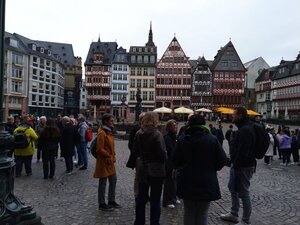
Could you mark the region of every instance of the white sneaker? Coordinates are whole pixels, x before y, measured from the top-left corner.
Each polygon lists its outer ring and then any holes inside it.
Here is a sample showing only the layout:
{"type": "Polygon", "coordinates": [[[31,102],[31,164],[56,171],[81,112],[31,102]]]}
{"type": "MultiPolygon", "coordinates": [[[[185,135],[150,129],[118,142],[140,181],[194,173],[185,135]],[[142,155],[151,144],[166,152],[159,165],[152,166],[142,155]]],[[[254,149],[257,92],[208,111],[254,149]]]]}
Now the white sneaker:
{"type": "Polygon", "coordinates": [[[243,221],[241,221],[237,224],[235,225],[252,225],[249,223],[247,223],[243,221]]]}
{"type": "Polygon", "coordinates": [[[285,163],[280,163],[280,165],[285,165],[285,163]]]}
{"type": "Polygon", "coordinates": [[[238,217],[231,214],[232,213],[228,213],[226,214],[221,214],[220,218],[225,221],[227,221],[235,223],[239,222],[239,221],[238,217]]]}
{"type": "Polygon", "coordinates": [[[169,208],[174,209],[175,207],[175,205],[174,204],[170,204],[166,206],[169,208]]]}

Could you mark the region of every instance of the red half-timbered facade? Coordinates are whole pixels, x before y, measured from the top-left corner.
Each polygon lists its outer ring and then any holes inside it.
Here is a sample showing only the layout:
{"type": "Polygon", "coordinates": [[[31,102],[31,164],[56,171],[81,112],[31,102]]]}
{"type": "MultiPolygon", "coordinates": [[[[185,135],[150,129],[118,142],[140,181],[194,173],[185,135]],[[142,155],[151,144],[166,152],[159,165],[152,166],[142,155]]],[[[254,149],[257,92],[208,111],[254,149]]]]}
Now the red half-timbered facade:
{"type": "Polygon", "coordinates": [[[156,108],[164,106],[170,108],[174,109],[182,106],[186,107],[190,107],[191,85],[191,72],[192,66],[176,38],[175,36],[157,64],[156,83],[156,108]]]}
{"type": "Polygon", "coordinates": [[[213,77],[213,106],[216,107],[224,106],[225,107],[238,107],[244,105],[244,94],[245,78],[246,70],[234,46],[230,40],[225,46],[220,49],[215,57],[213,62],[211,66],[213,77]]]}
{"type": "Polygon", "coordinates": [[[116,42],[101,42],[99,37],[98,42],[93,42],[91,43],[87,58],[84,65],[85,67],[85,86],[87,94],[87,101],[90,118],[96,117],[97,118],[101,117],[101,114],[105,113],[109,113],[111,110],[111,101],[110,96],[111,88],[112,68],[111,70],[112,60],[115,52],[118,46],[116,42]]]}

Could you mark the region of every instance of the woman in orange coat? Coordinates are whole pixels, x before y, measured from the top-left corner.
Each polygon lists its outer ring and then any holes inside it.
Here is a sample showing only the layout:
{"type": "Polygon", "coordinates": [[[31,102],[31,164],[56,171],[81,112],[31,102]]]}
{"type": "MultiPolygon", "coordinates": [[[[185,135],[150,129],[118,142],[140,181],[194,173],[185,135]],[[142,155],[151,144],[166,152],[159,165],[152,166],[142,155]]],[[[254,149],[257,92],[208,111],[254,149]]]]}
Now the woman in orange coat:
{"type": "Polygon", "coordinates": [[[115,208],[120,208],[121,206],[115,202],[115,192],[117,179],[115,165],[116,160],[115,153],[115,146],[114,139],[112,133],[114,125],[114,117],[109,114],[104,114],[102,118],[102,127],[98,129],[97,144],[97,155],[96,166],[94,174],[94,178],[99,178],[98,197],[99,209],[105,211],[111,211],[115,208]],[[105,191],[106,187],[107,179],[109,180],[108,204],[105,203],[105,191]]]}

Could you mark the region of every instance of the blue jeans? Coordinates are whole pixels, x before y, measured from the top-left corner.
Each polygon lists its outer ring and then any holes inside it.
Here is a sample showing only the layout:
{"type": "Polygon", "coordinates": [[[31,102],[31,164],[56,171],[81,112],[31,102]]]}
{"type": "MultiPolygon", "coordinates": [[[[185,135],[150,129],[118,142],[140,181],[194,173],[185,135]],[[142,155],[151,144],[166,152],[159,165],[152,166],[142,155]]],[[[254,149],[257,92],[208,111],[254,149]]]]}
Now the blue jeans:
{"type": "Polygon", "coordinates": [[[208,215],[208,211],[210,203],[209,201],[184,200],[184,225],[207,225],[208,215]]]}
{"type": "Polygon", "coordinates": [[[150,225],[159,225],[159,223],[161,211],[160,201],[162,192],[162,179],[158,178],[157,179],[157,180],[152,179],[154,180],[149,181],[149,183],[145,183],[139,182],[138,187],[138,194],[136,200],[136,218],[134,224],[135,225],[144,225],[145,223],[145,206],[149,199],[149,188],[150,190],[150,225]]]}
{"type": "Polygon", "coordinates": [[[76,146],[77,148],[78,158],[78,162],[82,160],[83,165],[86,169],[88,165],[87,150],[87,143],[82,143],[82,142],[76,146]]]}
{"type": "Polygon", "coordinates": [[[24,162],[26,174],[28,175],[32,174],[31,163],[32,165],[32,155],[26,156],[16,156],[15,154],[16,171],[16,175],[19,176],[21,175],[23,164],[24,162]]]}
{"type": "Polygon", "coordinates": [[[250,219],[252,208],[250,197],[250,190],[249,192],[250,185],[250,181],[253,175],[254,171],[254,167],[248,167],[235,169],[231,166],[230,173],[230,177],[228,187],[231,194],[232,205],[231,210],[231,214],[238,217],[238,213],[240,206],[239,198],[241,198],[243,206],[243,215],[242,220],[247,223],[250,223],[250,219]]]}

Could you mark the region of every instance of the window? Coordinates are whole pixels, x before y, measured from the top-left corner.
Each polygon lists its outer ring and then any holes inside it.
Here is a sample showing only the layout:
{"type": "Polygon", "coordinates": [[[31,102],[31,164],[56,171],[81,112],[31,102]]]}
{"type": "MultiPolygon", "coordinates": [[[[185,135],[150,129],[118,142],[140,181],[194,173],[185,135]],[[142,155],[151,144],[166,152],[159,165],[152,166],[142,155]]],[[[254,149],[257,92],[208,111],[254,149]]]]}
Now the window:
{"type": "Polygon", "coordinates": [[[135,67],[131,67],[130,70],[130,75],[134,76],[135,74],[135,67]]]}
{"type": "Polygon", "coordinates": [[[11,84],[11,88],[12,92],[16,92],[21,93],[22,91],[22,82],[18,81],[12,81],[11,84]]]}
{"type": "Polygon", "coordinates": [[[118,67],[118,71],[122,71],[122,65],[119,65],[118,67]]]}
{"type": "Polygon", "coordinates": [[[118,76],[117,74],[113,74],[113,80],[117,80],[118,76]]]}
{"type": "Polygon", "coordinates": [[[117,101],[117,95],[115,93],[113,96],[113,101],[117,101]]]}
{"type": "Polygon", "coordinates": [[[137,79],[137,88],[140,88],[141,86],[141,79],[137,79]]]}
{"type": "Polygon", "coordinates": [[[136,56],[132,55],[131,58],[131,63],[136,63],[136,56]]]}
{"type": "Polygon", "coordinates": [[[117,90],[117,84],[113,84],[113,90],[117,90]]]}
{"type": "Polygon", "coordinates": [[[148,56],[144,56],[144,63],[147,63],[145,64],[149,63],[149,57],[148,56]]]}
{"type": "Polygon", "coordinates": [[[130,91],[130,100],[135,100],[135,91],[130,91]]]}
{"type": "Polygon", "coordinates": [[[238,63],[237,60],[233,60],[232,62],[231,60],[231,66],[234,67],[238,67],[238,63]]]}
{"type": "Polygon", "coordinates": [[[149,80],[145,79],[143,81],[143,88],[148,88],[148,81],[149,80]]]}
{"type": "Polygon", "coordinates": [[[18,68],[13,66],[12,69],[12,77],[15,78],[22,78],[22,68],[18,68]]]}
{"type": "Polygon", "coordinates": [[[149,88],[154,88],[154,80],[150,80],[149,88]]]}
{"type": "Polygon", "coordinates": [[[117,65],[114,65],[113,68],[113,70],[117,70],[117,65]]]}
{"type": "Polygon", "coordinates": [[[137,58],[137,62],[140,63],[142,63],[142,56],[138,56],[137,58]]]}
{"type": "Polygon", "coordinates": [[[42,102],[43,100],[43,96],[41,95],[39,95],[39,102],[42,102]]]}
{"type": "Polygon", "coordinates": [[[153,101],[154,99],[154,92],[149,92],[149,101],[153,101]]]}
{"type": "Polygon", "coordinates": [[[122,80],[122,74],[118,74],[118,80],[122,80]]]}
{"type": "Polygon", "coordinates": [[[127,80],[127,75],[123,75],[123,80],[127,80]]]}
{"type": "Polygon", "coordinates": [[[147,76],[148,74],[148,68],[144,68],[143,71],[143,75],[147,76]]]}
{"type": "Polygon", "coordinates": [[[144,100],[148,100],[147,99],[148,92],[144,91],[143,91],[142,95],[142,99],[144,100]]]}
{"type": "Polygon", "coordinates": [[[125,65],[123,65],[123,71],[127,71],[127,66],[125,65]]]}
{"type": "Polygon", "coordinates": [[[12,56],[12,63],[17,64],[21,64],[22,66],[23,62],[23,57],[24,56],[13,53],[12,56]]]}
{"type": "Polygon", "coordinates": [[[32,94],[32,101],[36,101],[36,95],[32,94]]]}
{"type": "MultiPolygon", "coordinates": [[[[151,55],[153,56],[150,56],[150,63],[155,63],[155,56],[151,55]]],[[[151,47],[151,49],[152,49],[152,48],[151,47]]]]}
{"type": "Polygon", "coordinates": [[[224,60],[222,61],[221,62],[221,66],[224,67],[228,67],[228,61],[224,60]]]}
{"type": "Polygon", "coordinates": [[[149,74],[150,76],[154,76],[155,72],[155,70],[152,66],[150,69],[149,67],[149,74]]]}
{"type": "Polygon", "coordinates": [[[142,71],[142,68],[138,67],[137,70],[137,75],[141,75],[142,71]]]}
{"type": "Polygon", "coordinates": [[[135,87],[135,79],[131,79],[130,82],[130,87],[133,88],[135,87]]]}

